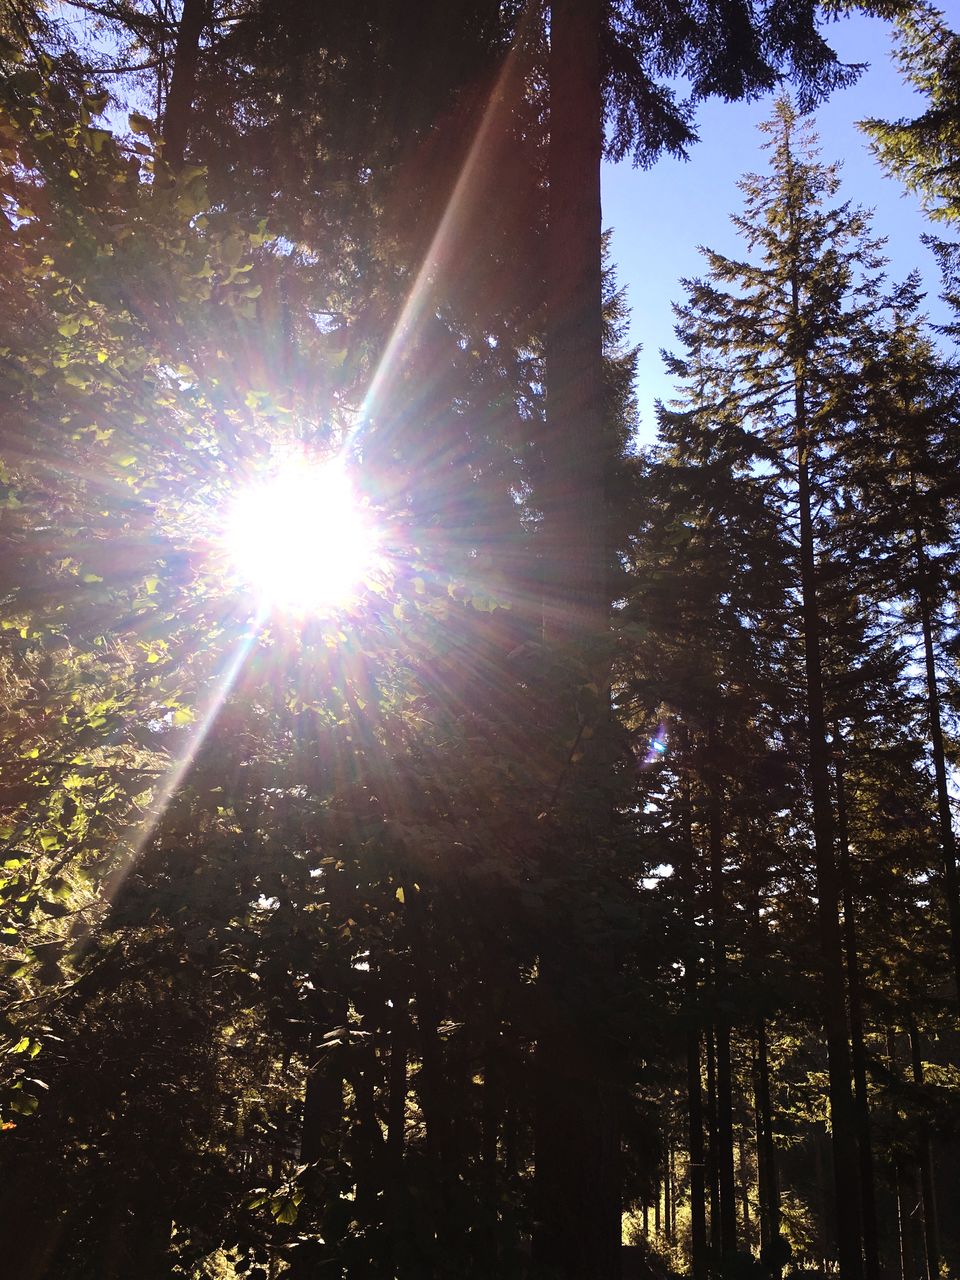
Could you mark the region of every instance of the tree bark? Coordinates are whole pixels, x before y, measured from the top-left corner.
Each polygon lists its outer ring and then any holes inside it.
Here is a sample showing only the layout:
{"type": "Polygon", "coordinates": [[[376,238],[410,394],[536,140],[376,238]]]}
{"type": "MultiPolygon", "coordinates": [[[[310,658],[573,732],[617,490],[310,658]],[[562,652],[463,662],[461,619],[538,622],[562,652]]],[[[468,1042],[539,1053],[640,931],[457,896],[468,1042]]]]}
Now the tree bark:
{"type": "Polygon", "coordinates": [[[602,109],[600,47],[602,0],[555,0],[551,7],[549,69],[550,97],[548,265],[547,278],[547,340],[545,352],[547,425],[543,498],[545,546],[545,635],[588,643],[605,633],[608,624],[606,476],[607,452],[604,446],[602,354],[602,294],[600,172],[602,145],[602,109]]]}
{"type": "Polygon", "coordinates": [[[780,1205],[776,1151],[773,1135],[771,1098],[766,1026],[762,1019],[757,1027],[757,1044],[754,1081],[757,1138],[758,1188],[761,1244],[761,1255],[774,1260],[770,1269],[773,1280],[779,1280],[781,1269],[779,1261],[780,1205]]]}
{"type": "Polygon", "coordinates": [[[747,1159],[744,1126],[740,1125],[738,1136],[738,1160],[740,1180],[740,1194],[742,1213],[742,1238],[743,1248],[748,1254],[751,1250],[751,1243],[752,1229],[749,1196],[749,1175],[747,1159]]]}
{"type": "Polygon", "coordinates": [[[863,981],[860,966],[854,910],[853,881],[849,841],[842,739],[838,726],[833,734],[838,750],[835,754],[834,768],[837,803],[837,830],[839,849],[839,864],[843,909],[843,929],[849,1001],[849,1016],[859,1159],[865,1280],[880,1280],[880,1257],[873,1150],[868,1096],[863,1007],[863,981]]]}
{"type": "Polygon", "coordinates": [[[706,1034],[708,1138],[707,1173],[710,1201],[709,1230],[710,1251],[715,1261],[719,1259],[721,1251],[721,1230],[720,1189],[717,1154],[717,1115],[716,1060],[714,1030],[711,1025],[706,1034]]]}
{"type": "Polygon", "coordinates": [[[723,883],[724,861],[722,818],[723,807],[717,764],[720,749],[716,727],[711,723],[708,735],[709,770],[708,831],[710,858],[710,893],[712,928],[712,948],[715,1012],[714,1030],[716,1061],[716,1158],[720,1214],[720,1250],[724,1256],[733,1256],[737,1250],[737,1215],[729,1017],[724,1008],[727,996],[725,929],[726,925],[725,897],[723,883]]]}
{"type": "MultiPolygon", "coordinates": [[[[919,1159],[924,1231],[924,1252],[927,1280],[938,1280],[940,1267],[939,1229],[934,1180],[932,1143],[928,1127],[924,1124],[921,1136],[919,1159]]],[[[908,1028],[910,1044],[913,1081],[915,1085],[922,1086],[924,1082],[924,1075],[919,1031],[915,1023],[911,1020],[908,1028]]]]}
{"type": "MultiPolygon", "coordinates": [[[[544,476],[540,497],[543,514],[543,625],[545,648],[561,670],[595,664],[608,627],[606,468],[603,410],[600,173],[603,121],[600,51],[602,0],[555,0],[551,6],[549,63],[550,131],[548,158],[547,304],[545,357],[547,429],[543,444],[544,476]]],[[[608,1068],[608,1054],[564,1006],[569,985],[563,977],[572,962],[580,973],[599,973],[605,961],[592,956],[559,956],[560,939],[548,939],[540,955],[540,980],[548,1012],[540,1031],[536,1055],[534,1260],[566,1280],[616,1280],[620,1266],[619,1096],[608,1068]]],[[[595,839],[610,816],[603,814],[602,790],[578,783],[574,811],[597,812],[595,839]]],[[[554,692],[564,717],[576,724],[575,682],[564,677],[554,692]]]]}
{"type": "Polygon", "coordinates": [[[212,0],[184,0],[175,47],[171,83],[163,118],[164,158],[171,169],[178,170],[183,166],[188,131],[195,92],[200,43],[203,32],[210,20],[212,0]]]}
{"type": "Polygon", "coordinates": [[[682,759],[687,765],[682,774],[683,796],[683,826],[686,849],[683,869],[684,916],[689,935],[689,950],[685,971],[685,982],[691,1025],[687,1035],[687,1068],[688,1146],[691,1216],[691,1273],[693,1280],[706,1280],[708,1269],[706,1225],[706,1185],[704,1121],[701,1060],[701,1032],[699,1024],[697,967],[700,957],[699,943],[696,937],[697,880],[695,847],[693,842],[689,760],[689,734],[684,726],[681,741],[682,759]]]}

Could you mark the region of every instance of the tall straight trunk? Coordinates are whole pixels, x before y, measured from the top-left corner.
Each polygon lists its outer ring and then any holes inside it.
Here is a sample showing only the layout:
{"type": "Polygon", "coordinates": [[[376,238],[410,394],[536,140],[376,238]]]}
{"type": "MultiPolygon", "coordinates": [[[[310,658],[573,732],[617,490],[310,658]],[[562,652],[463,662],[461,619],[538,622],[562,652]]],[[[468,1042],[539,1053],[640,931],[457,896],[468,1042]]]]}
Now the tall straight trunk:
{"type": "MultiPolygon", "coordinates": [[[[924,1246],[927,1280],[938,1280],[940,1265],[939,1231],[934,1179],[932,1144],[928,1126],[924,1124],[921,1135],[919,1159],[923,1214],[924,1246]]],[[[913,1083],[921,1087],[924,1082],[924,1075],[919,1030],[911,1019],[908,1029],[910,1042],[913,1083]]]]}
{"type": "Polygon", "coordinates": [[[715,1155],[719,1192],[720,1222],[720,1250],[723,1255],[733,1255],[737,1249],[737,1218],[730,1037],[730,1023],[724,1008],[727,996],[726,955],[725,933],[726,917],[723,880],[724,858],[722,817],[723,809],[719,778],[716,771],[720,747],[715,726],[711,724],[708,736],[711,775],[709,781],[708,824],[713,975],[716,1006],[714,1028],[716,1063],[716,1102],[715,1155]]]}
{"type": "Polygon", "coordinates": [[[410,1028],[407,997],[396,998],[390,1028],[385,1151],[387,1218],[390,1225],[391,1245],[395,1251],[404,1231],[408,1214],[404,1168],[406,1137],[406,1108],[408,1085],[408,1058],[410,1038],[410,1028]]]}
{"type": "MultiPolygon", "coordinates": [[[[936,668],[929,581],[929,564],[920,524],[916,520],[913,533],[917,580],[916,596],[921,622],[925,667],[927,714],[936,785],[939,832],[944,873],[944,883],[951,937],[951,955],[955,989],[960,1002],[960,888],[946,768],[939,687],[936,668]]],[[[911,494],[916,502],[916,478],[911,472],[911,494]]]]}
{"type": "Polygon", "coordinates": [[[496,1037],[491,1036],[486,1047],[481,1103],[480,1168],[480,1216],[482,1227],[484,1253],[491,1267],[495,1264],[497,1246],[498,1166],[498,1144],[503,1109],[502,1074],[499,1058],[499,1045],[496,1037]]]}
{"type": "Polygon", "coordinates": [[[747,1156],[745,1133],[745,1126],[741,1125],[738,1134],[738,1163],[740,1179],[740,1194],[742,1213],[742,1238],[744,1251],[751,1252],[752,1227],[749,1197],[749,1172],[747,1156]]]}
{"type": "MultiPolygon", "coordinates": [[[[543,444],[544,472],[539,499],[543,514],[543,618],[545,647],[563,660],[571,652],[593,666],[608,626],[606,473],[607,467],[603,413],[600,173],[603,121],[600,46],[603,0],[553,0],[550,13],[548,196],[545,363],[547,426],[543,444]]],[[[540,955],[540,980],[550,1013],[543,1018],[536,1051],[534,1260],[564,1280],[614,1280],[619,1275],[621,1226],[619,1151],[619,1095],[608,1068],[609,1055],[568,1007],[570,965],[579,974],[592,974],[602,992],[603,957],[570,955],[559,938],[548,939],[540,955]]],[[[583,789],[589,766],[570,782],[584,801],[570,806],[573,812],[597,812],[596,788],[583,789]]],[[[557,693],[562,717],[577,722],[574,682],[563,679],[557,693]]],[[[595,832],[585,822],[582,838],[599,839],[605,818],[599,815],[595,832]]]]}
{"type": "Polygon", "coordinates": [[[849,1001],[849,1018],[857,1125],[864,1255],[865,1280],[880,1280],[880,1257],[874,1165],[867,1083],[863,1006],[863,982],[860,964],[854,910],[853,881],[849,841],[847,808],[841,734],[838,726],[834,733],[835,742],[840,749],[835,755],[835,783],[837,803],[837,828],[843,913],[843,929],[849,1001]]]}
{"type": "MultiPolygon", "coordinates": [[[[344,1073],[345,1047],[332,1045],[323,1037],[332,1030],[347,1027],[348,1011],[346,998],[337,995],[329,1005],[319,998],[312,1010],[314,1024],[309,1043],[309,1062],[304,1094],[300,1136],[299,1161],[308,1167],[301,1176],[304,1195],[303,1216],[318,1224],[332,1191],[326,1184],[326,1169],[339,1163],[345,1126],[344,1091],[344,1073]]],[[[311,1242],[299,1246],[290,1257],[290,1280],[309,1280],[317,1264],[315,1247],[311,1242]]],[[[314,990],[322,991],[322,977],[314,975],[314,990]]]]}
{"type": "MultiPolygon", "coordinates": [[[[897,1216],[900,1272],[901,1280],[916,1280],[916,1274],[912,1204],[916,1208],[916,1194],[911,1197],[910,1186],[917,1181],[910,1178],[906,1162],[898,1156],[894,1162],[894,1179],[897,1216]]],[[[896,1038],[892,1028],[888,1026],[886,1034],[888,1069],[892,1077],[896,1072],[896,1038]]]]}
{"type": "Polygon", "coordinates": [[[772,1112],[766,1025],[762,1019],[758,1025],[754,1079],[757,1141],[758,1182],[761,1252],[774,1261],[771,1269],[773,1280],[779,1280],[781,1268],[779,1260],[780,1204],[776,1151],[773,1135],[772,1112]]]}
{"type": "Polygon", "coordinates": [[[717,1114],[716,1059],[714,1031],[712,1025],[708,1030],[706,1038],[707,1080],[707,1110],[709,1143],[706,1169],[709,1188],[710,1207],[709,1232],[710,1251],[715,1260],[719,1258],[721,1251],[721,1234],[720,1187],[717,1156],[717,1114]]]}
{"type": "Polygon", "coordinates": [[[172,77],[163,120],[164,159],[172,169],[177,170],[183,166],[189,124],[196,88],[196,80],[201,36],[211,17],[211,0],[184,0],[174,53],[172,77]]]}
{"type": "Polygon", "coordinates": [[[916,1280],[916,1269],[914,1243],[913,1217],[911,1203],[916,1201],[915,1189],[911,1197],[910,1185],[911,1181],[904,1161],[898,1158],[895,1165],[895,1177],[898,1223],[900,1273],[902,1280],[916,1280]]]}
{"type": "MultiPolygon", "coordinates": [[[[700,956],[696,937],[697,891],[696,857],[692,828],[692,809],[689,767],[683,771],[683,822],[685,853],[682,875],[685,924],[689,933],[690,950],[685,969],[685,987],[690,1009],[691,1026],[687,1034],[687,1103],[691,1230],[691,1280],[706,1280],[708,1272],[704,1124],[699,1016],[694,1020],[699,988],[697,966],[700,956]]],[[[686,762],[689,754],[689,735],[684,725],[681,731],[681,756],[686,762]]]]}
{"type": "MultiPolygon", "coordinates": [[[[851,1085],[851,1068],[846,1015],[843,945],[839,915],[840,890],[834,848],[834,823],[830,793],[829,756],[826,737],[821,648],[821,621],[819,612],[810,469],[810,449],[802,358],[795,365],[794,429],[797,452],[797,493],[800,529],[800,565],[801,619],[805,666],[805,696],[808,726],[809,766],[817,892],[817,910],[822,1010],[827,1053],[838,1259],[841,1280],[863,1280],[856,1112],[851,1085]]],[[[799,287],[795,274],[791,283],[793,312],[799,325],[799,287]]]]}
{"type": "Polygon", "coordinates": [[[675,1148],[672,1138],[668,1146],[667,1189],[668,1224],[667,1232],[668,1240],[673,1245],[676,1241],[676,1233],[677,1229],[676,1218],[677,1192],[675,1158],[675,1148]]]}
{"type": "Polygon", "coordinates": [[[607,459],[603,415],[600,163],[602,148],[602,109],[600,43],[603,0],[556,0],[551,4],[549,70],[550,96],[550,133],[548,159],[549,215],[547,238],[547,338],[545,352],[547,431],[545,440],[544,529],[546,544],[545,589],[545,633],[588,642],[606,629],[608,613],[606,479],[607,459]]]}
{"type": "Polygon", "coordinates": [[[706,1228],[705,1179],[705,1155],[700,1048],[701,1037],[697,1028],[688,1033],[687,1048],[688,1147],[691,1212],[691,1274],[694,1280],[706,1280],[708,1268],[706,1228]]]}

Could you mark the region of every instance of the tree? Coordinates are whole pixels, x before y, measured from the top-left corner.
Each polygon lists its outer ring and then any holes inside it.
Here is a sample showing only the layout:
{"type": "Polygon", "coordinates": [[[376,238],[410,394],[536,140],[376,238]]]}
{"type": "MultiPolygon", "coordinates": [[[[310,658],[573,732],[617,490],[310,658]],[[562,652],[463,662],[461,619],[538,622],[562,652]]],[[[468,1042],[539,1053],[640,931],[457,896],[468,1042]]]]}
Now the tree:
{"type": "Polygon", "coordinates": [[[904,79],[928,100],[926,110],[913,120],[885,121],[870,119],[861,126],[871,139],[871,146],[883,166],[903,181],[908,190],[919,196],[932,219],[949,224],[960,220],[960,37],[948,27],[944,13],[928,2],[912,6],[896,19],[896,59],[904,79]]]}
{"type": "Polygon", "coordinates": [[[823,501],[831,486],[831,458],[855,411],[851,395],[863,356],[867,320],[877,310],[879,258],[863,215],[846,205],[830,206],[838,186],[836,170],[818,163],[793,106],[781,99],[769,127],[771,166],[768,176],[745,178],[746,212],[734,220],[755,258],[739,263],[708,251],[709,277],[689,284],[690,301],[681,313],[679,335],[695,359],[688,373],[706,403],[733,406],[740,424],[761,439],[770,497],[787,515],[792,547],[794,621],[804,654],[803,691],[812,842],[815,859],[824,1028],[827,1043],[839,1257],[842,1275],[861,1275],[861,1232],[853,1098],[851,1092],[842,940],[824,684],[824,612],[822,594],[823,501]]]}

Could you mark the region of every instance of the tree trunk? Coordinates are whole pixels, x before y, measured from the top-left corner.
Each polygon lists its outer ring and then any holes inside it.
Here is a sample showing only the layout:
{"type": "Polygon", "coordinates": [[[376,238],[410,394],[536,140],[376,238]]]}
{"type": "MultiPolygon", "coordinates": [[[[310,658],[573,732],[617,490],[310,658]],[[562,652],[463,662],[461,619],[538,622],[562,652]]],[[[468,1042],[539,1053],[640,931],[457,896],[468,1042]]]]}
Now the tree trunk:
{"type": "Polygon", "coordinates": [[[183,166],[188,130],[195,92],[200,43],[203,32],[211,18],[211,0],[184,0],[175,47],[171,83],[163,120],[164,158],[172,170],[177,171],[183,166]]]}
{"type": "Polygon", "coordinates": [[[748,1253],[752,1251],[751,1246],[752,1227],[749,1197],[749,1175],[744,1126],[741,1125],[738,1132],[738,1163],[740,1179],[740,1194],[742,1213],[742,1248],[748,1253]]]}
{"type": "Polygon", "coordinates": [[[705,1145],[701,1063],[701,1032],[699,1027],[697,962],[700,958],[696,930],[697,887],[695,846],[693,842],[689,763],[689,736],[685,726],[681,732],[681,759],[687,765],[682,774],[683,796],[683,824],[686,853],[683,869],[684,918],[689,935],[689,951],[685,968],[685,982],[691,1025],[687,1035],[687,1073],[688,1143],[691,1219],[691,1273],[693,1280],[706,1280],[708,1269],[706,1218],[705,1145]]]}
{"type": "Polygon", "coordinates": [[[723,882],[724,860],[722,818],[723,804],[717,767],[720,748],[716,727],[711,723],[708,735],[709,770],[709,802],[708,822],[710,861],[710,889],[715,1015],[714,1029],[716,1061],[716,1161],[719,1192],[721,1255],[731,1256],[737,1252],[737,1215],[729,1017],[724,1010],[727,994],[725,929],[726,925],[725,899],[723,882]]]}
{"type": "Polygon", "coordinates": [[[860,968],[853,899],[853,882],[848,831],[842,740],[838,726],[834,734],[835,743],[839,749],[835,755],[835,779],[837,803],[837,831],[839,847],[839,863],[843,908],[843,928],[849,999],[849,1015],[858,1141],[864,1256],[865,1280],[880,1280],[880,1258],[873,1151],[868,1097],[863,1008],[863,982],[860,968]]]}
{"type": "MultiPolygon", "coordinates": [[[[941,849],[944,871],[944,883],[951,937],[951,955],[956,995],[960,1002],[960,889],[946,768],[939,688],[936,668],[929,583],[929,567],[922,533],[918,521],[914,527],[914,546],[917,575],[917,602],[921,618],[927,698],[927,712],[935,776],[941,849]]],[[[916,501],[916,478],[911,472],[911,494],[916,501]]]]}
{"type": "Polygon", "coordinates": [[[603,636],[608,624],[606,473],[607,460],[603,415],[600,164],[602,147],[602,112],[600,46],[603,0],[555,0],[551,7],[549,70],[550,96],[548,268],[547,275],[547,340],[545,352],[547,424],[543,500],[546,549],[544,618],[546,636],[589,643],[603,636]]]}
{"type": "MultiPolygon", "coordinates": [[[[841,1280],[862,1280],[861,1223],[858,1189],[857,1117],[853,1098],[845,1000],[844,959],[839,913],[840,892],[834,849],[834,825],[830,793],[829,756],[826,737],[816,563],[813,526],[808,433],[802,368],[795,371],[795,427],[797,450],[797,492],[800,526],[800,580],[808,728],[810,785],[813,813],[813,836],[818,900],[817,909],[823,1017],[827,1052],[838,1257],[841,1280]]],[[[798,287],[795,276],[792,284],[794,312],[799,317],[798,287]]]]}
{"type": "MultiPolygon", "coordinates": [[[[921,1135],[919,1166],[923,1212],[924,1246],[927,1280],[938,1280],[940,1264],[939,1230],[935,1191],[931,1136],[925,1123],[921,1135]]],[[[924,1075],[919,1032],[915,1023],[911,1020],[908,1028],[910,1042],[913,1083],[921,1087],[924,1082],[924,1075]]]]}
{"type": "Polygon", "coordinates": [[[717,1147],[717,1116],[716,1061],[714,1030],[710,1027],[706,1035],[707,1079],[707,1100],[708,1134],[709,1140],[707,1162],[707,1173],[710,1197],[710,1251],[716,1263],[721,1252],[721,1237],[720,1186],[718,1172],[717,1147]]]}
{"type": "MultiPolygon", "coordinates": [[[[547,240],[547,329],[545,355],[547,427],[544,443],[544,477],[540,498],[543,514],[543,619],[545,647],[564,669],[567,655],[594,667],[608,627],[606,468],[603,410],[600,179],[602,116],[600,48],[602,0],[555,0],[551,7],[549,68],[550,132],[548,159],[549,213],[547,240]]],[[[619,1095],[608,1070],[609,1055],[567,1009],[569,968],[598,975],[604,961],[592,956],[570,956],[570,942],[554,937],[541,949],[540,980],[549,1011],[540,1030],[536,1055],[534,1258],[538,1265],[568,1280],[612,1280],[620,1274],[619,1095]]],[[[595,839],[608,822],[601,790],[578,783],[573,812],[597,812],[596,831],[585,821],[581,828],[595,839]]],[[[565,679],[554,692],[564,718],[576,724],[576,689],[584,679],[565,679]]],[[[559,743],[558,767],[568,748],[559,743]]]]}
{"type": "Polygon", "coordinates": [[[385,1145],[387,1215],[390,1226],[392,1248],[395,1252],[404,1231],[407,1217],[407,1200],[404,1167],[406,1136],[406,1108],[408,1085],[408,1047],[411,1039],[407,996],[395,996],[395,1005],[391,1022],[387,1091],[387,1127],[385,1145]]]}
{"type": "Polygon", "coordinates": [[[781,1270],[779,1246],[780,1226],[780,1204],[776,1154],[772,1128],[772,1113],[766,1028],[765,1022],[761,1020],[757,1029],[757,1044],[754,1079],[757,1139],[758,1189],[761,1247],[761,1256],[770,1260],[769,1267],[773,1280],[779,1280],[781,1270]]]}

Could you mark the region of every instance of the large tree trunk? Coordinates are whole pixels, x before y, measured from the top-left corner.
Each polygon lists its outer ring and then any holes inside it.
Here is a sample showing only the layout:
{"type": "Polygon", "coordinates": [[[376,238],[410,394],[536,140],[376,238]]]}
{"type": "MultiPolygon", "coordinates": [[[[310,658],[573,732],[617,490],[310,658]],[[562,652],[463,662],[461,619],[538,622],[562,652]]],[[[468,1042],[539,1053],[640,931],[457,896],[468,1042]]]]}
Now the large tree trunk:
{"type": "Polygon", "coordinates": [[[195,92],[200,43],[203,32],[211,18],[211,0],[184,0],[177,36],[170,88],[163,117],[164,158],[171,169],[178,170],[183,166],[188,130],[195,92]]]}
{"type": "MultiPolygon", "coordinates": [[[[602,383],[602,314],[600,176],[602,117],[600,50],[602,0],[555,0],[551,8],[549,71],[550,90],[549,217],[547,248],[547,432],[544,440],[543,523],[544,641],[553,666],[560,672],[595,665],[608,623],[606,476],[602,383]]],[[[569,954],[577,946],[572,939],[547,938],[540,956],[540,980],[545,1011],[536,1053],[534,1256],[537,1264],[568,1280],[611,1280],[620,1273],[619,1093],[609,1074],[609,1053],[569,1007],[570,976],[592,975],[602,1003],[604,957],[569,954]]],[[[558,825],[558,839],[597,839],[609,821],[602,790],[578,780],[591,774],[589,759],[570,785],[576,788],[575,834],[558,825]]],[[[576,724],[576,689],[584,681],[562,676],[553,694],[562,718],[576,724]]],[[[557,761],[558,778],[563,766],[561,747],[557,761]]]]}
{"type": "Polygon", "coordinates": [[[547,431],[544,443],[545,475],[542,496],[545,541],[544,616],[546,639],[583,645],[602,637],[608,625],[606,474],[608,452],[604,445],[602,350],[602,296],[600,172],[602,145],[602,109],[600,60],[601,0],[555,0],[551,7],[550,56],[549,223],[547,245],[547,342],[545,351],[547,431]]]}

